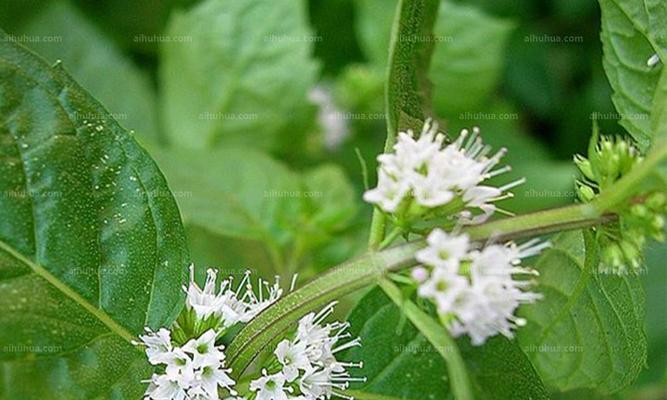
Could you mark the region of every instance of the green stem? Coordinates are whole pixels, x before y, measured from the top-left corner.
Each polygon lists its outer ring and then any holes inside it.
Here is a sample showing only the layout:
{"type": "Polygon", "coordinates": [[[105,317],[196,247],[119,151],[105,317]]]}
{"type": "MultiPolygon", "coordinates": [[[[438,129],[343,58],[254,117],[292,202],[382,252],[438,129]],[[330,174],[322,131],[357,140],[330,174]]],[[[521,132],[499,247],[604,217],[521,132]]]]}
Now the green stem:
{"type": "Polygon", "coordinates": [[[426,338],[440,354],[446,362],[452,390],[455,399],[460,400],[474,400],[472,389],[465,364],[455,342],[445,329],[430,316],[419,308],[418,306],[408,299],[404,299],[399,288],[394,284],[388,280],[382,279],[379,284],[391,300],[398,306],[411,322],[426,338]]]}
{"type": "MultiPolygon", "coordinates": [[[[394,119],[390,117],[391,109],[391,102],[389,96],[390,90],[390,79],[393,68],[392,63],[396,46],[396,42],[399,35],[400,19],[403,0],[397,2],[390,40],[387,70],[386,71],[387,79],[385,79],[385,111],[387,127],[387,133],[383,153],[389,152],[392,148],[395,142],[395,137],[397,133],[397,127],[395,124],[394,119]]],[[[386,226],[386,216],[379,208],[375,207],[372,215],[369,239],[369,248],[376,251],[380,246],[384,238],[386,226]]]]}
{"type": "Polygon", "coordinates": [[[541,235],[556,232],[589,227],[610,222],[618,218],[612,214],[602,214],[597,208],[590,204],[580,204],[525,214],[518,216],[497,220],[479,225],[466,227],[461,230],[469,235],[474,240],[480,240],[492,239],[499,242],[541,235]]]}
{"type": "Polygon", "coordinates": [[[380,251],[381,250],[387,247],[392,244],[397,237],[401,234],[403,230],[399,227],[394,227],[392,231],[388,234],[380,244],[379,247],[380,251]]]}
{"type": "MultiPolygon", "coordinates": [[[[414,253],[424,246],[424,241],[406,243],[377,252],[372,251],[362,256],[332,268],[297,290],[292,292],[261,313],[240,331],[228,347],[228,364],[233,370],[233,374],[237,379],[252,362],[258,354],[269,347],[277,339],[293,328],[295,322],[304,315],[357,290],[367,287],[377,282],[389,273],[415,265],[414,253]]],[[[614,216],[592,214],[590,205],[577,205],[513,217],[469,227],[464,230],[475,241],[485,241],[491,238],[506,240],[598,225],[610,221],[614,216]]]]}

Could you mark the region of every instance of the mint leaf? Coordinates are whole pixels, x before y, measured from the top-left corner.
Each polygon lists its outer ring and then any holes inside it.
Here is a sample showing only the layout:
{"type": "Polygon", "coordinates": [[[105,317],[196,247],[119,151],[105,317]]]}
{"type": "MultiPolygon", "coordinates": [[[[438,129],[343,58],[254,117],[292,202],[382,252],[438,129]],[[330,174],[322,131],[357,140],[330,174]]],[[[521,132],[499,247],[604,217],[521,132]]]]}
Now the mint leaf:
{"type": "MultiPolygon", "coordinates": [[[[125,128],[134,130],[142,137],[159,140],[158,135],[155,94],[148,76],[117,48],[114,43],[92,24],[73,6],[68,1],[57,1],[52,3],[29,21],[22,33],[39,37],[55,37],[56,41],[37,41],[27,43],[30,48],[51,62],[61,60],[72,76],[96,98],[100,100],[110,112],[112,117],[125,128]]],[[[84,120],[86,115],[78,115],[84,120]]]]}
{"type": "Polygon", "coordinates": [[[664,23],[667,18],[667,10],[661,0],[634,1],[630,0],[599,0],[602,13],[602,28],[601,37],[604,52],[603,63],[605,71],[614,92],[612,99],[617,110],[621,117],[621,124],[634,138],[642,150],[647,149],[651,139],[651,111],[653,106],[655,91],[661,72],[665,70],[664,63],[667,59],[667,28],[664,23]],[[663,63],[651,68],[646,61],[655,54],[658,54],[663,63]]]}
{"type": "MultiPolygon", "coordinates": [[[[374,289],[364,296],[348,318],[352,335],[362,337],[362,346],[348,351],[340,358],[347,360],[364,360],[364,368],[356,372],[360,376],[367,376],[367,382],[354,385],[351,395],[360,392],[403,399],[418,400],[430,398],[444,399],[451,398],[446,364],[440,355],[424,336],[401,315],[401,310],[379,289],[374,289]]],[[[496,337],[479,347],[472,346],[465,337],[457,341],[473,384],[476,399],[548,399],[547,394],[538,376],[516,343],[503,337],[496,337]]]]}
{"type": "Polygon", "coordinates": [[[644,299],[639,277],[632,275],[621,276],[596,274],[593,267],[584,264],[585,250],[582,232],[560,234],[554,242],[553,248],[545,252],[534,265],[540,273],[537,290],[544,295],[544,299],[534,304],[524,306],[521,310],[523,316],[530,322],[518,331],[518,340],[547,386],[563,391],[577,389],[590,388],[606,394],[614,393],[633,382],[645,363],[647,343],[643,329],[644,311],[644,299]]]}
{"type": "Polygon", "coordinates": [[[507,20],[487,15],[475,7],[442,1],[434,31],[436,43],[429,72],[429,76],[433,84],[433,105],[436,112],[444,116],[452,116],[478,107],[497,88],[505,59],[504,54],[505,46],[514,27],[512,23],[507,20]]]}
{"type": "Polygon", "coordinates": [[[156,328],[170,322],[180,310],[188,256],[178,210],[162,176],[150,158],[107,112],[58,65],[51,67],[0,32],[0,127],[0,331],[1,399],[83,399],[102,398],[137,399],[145,389],[140,379],[151,374],[145,356],[128,342],[147,325],[156,328]],[[86,121],[76,115],[90,116],[86,121]]]}
{"type": "Polygon", "coordinates": [[[192,148],[244,144],[263,149],[294,148],[306,125],[312,122],[314,107],[307,101],[307,92],[315,82],[318,67],[311,57],[313,41],[317,39],[307,25],[305,4],[299,1],[245,0],[208,0],[187,11],[174,12],[166,32],[169,41],[162,44],[161,51],[160,79],[163,90],[162,113],[169,138],[176,146],[192,148]],[[283,144],[283,138],[290,138],[283,144]]]}
{"type": "Polygon", "coordinates": [[[204,228],[219,235],[262,242],[271,255],[274,267],[280,270],[287,268],[286,255],[298,247],[298,253],[291,256],[305,257],[314,249],[328,241],[333,234],[347,228],[357,211],[356,204],[357,195],[338,166],[325,165],[301,174],[290,169],[285,165],[258,151],[244,147],[209,150],[166,149],[151,146],[151,152],[166,175],[179,203],[185,221],[204,228]]]}

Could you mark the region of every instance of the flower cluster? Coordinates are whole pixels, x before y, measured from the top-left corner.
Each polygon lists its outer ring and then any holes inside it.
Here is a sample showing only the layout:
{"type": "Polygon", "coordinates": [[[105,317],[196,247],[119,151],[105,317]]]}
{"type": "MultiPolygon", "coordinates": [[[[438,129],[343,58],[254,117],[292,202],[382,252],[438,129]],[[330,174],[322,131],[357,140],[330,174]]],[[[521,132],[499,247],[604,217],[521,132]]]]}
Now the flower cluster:
{"type": "Polygon", "coordinates": [[[237,288],[233,289],[233,277],[228,277],[217,284],[217,271],[209,268],[204,288],[195,283],[194,270],[192,266],[189,285],[183,288],[187,295],[184,309],[170,329],[162,328],[155,332],[147,328],[145,333],[135,345],[144,346],[149,363],[155,366],[157,371],[148,381],[149,385],[144,397],[149,400],[219,400],[221,391],[232,396],[238,395],[233,386],[235,382],[229,376],[231,370],[225,367],[224,346],[215,344],[234,324],[248,322],[282,295],[278,277],[273,285],[259,279],[257,291],[252,285],[249,272],[245,273],[237,288]]]}
{"type": "Polygon", "coordinates": [[[203,288],[199,287],[194,278],[194,270],[191,266],[191,276],[189,285],[183,288],[187,294],[185,311],[181,314],[175,324],[174,335],[177,340],[183,341],[190,336],[196,336],[207,329],[214,329],[219,332],[224,331],[238,323],[247,323],[260,312],[281,297],[283,292],[278,276],[272,285],[260,278],[255,289],[250,278],[250,271],[246,272],[235,290],[233,286],[233,276],[223,279],[217,287],[217,270],[208,269],[206,281],[203,288]]]}
{"type": "MultiPolygon", "coordinates": [[[[605,273],[609,272],[620,274],[641,269],[643,248],[648,237],[658,240],[664,240],[665,213],[667,213],[667,193],[663,192],[641,193],[628,205],[614,211],[619,215],[618,221],[600,226],[594,228],[601,251],[600,271],[605,273]]],[[[589,150],[587,158],[577,155],[574,160],[582,175],[581,180],[577,182],[577,193],[580,200],[584,202],[592,201],[643,161],[639,151],[625,140],[603,137],[599,139],[596,131],[592,139],[592,145],[589,150]]]]}
{"type": "Polygon", "coordinates": [[[230,370],[225,368],[225,356],[223,352],[224,346],[216,346],[215,342],[217,334],[212,330],[207,331],[198,338],[191,339],[181,347],[174,345],[171,339],[169,330],[161,329],[156,332],[147,329],[146,334],[140,337],[141,342],[146,348],[146,353],[151,364],[159,367],[163,372],[159,374],[154,374],[148,382],[149,386],[145,394],[147,399],[187,399],[198,400],[211,399],[215,400],[219,399],[219,389],[225,389],[232,395],[237,394],[233,387],[235,383],[228,375],[230,370]]]}
{"type": "Polygon", "coordinates": [[[504,191],[524,182],[519,180],[501,187],[480,185],[485,180],[510,170],[509,166],[495,169],[505,152],[505,148],[490,156],[491,147],[483,144],[476,127],[471,134],[464,129],[456,141],[443,147],[445,136],[437,131],[437,126],[431,120],[427,120],[419,137],[415,139],[413,131],[400,132],[392,153],[383,154],[379,156],[378,186],[364,194],[364,199],[368,202],[375,204],[384,211],[393,214],[400,220],[422,216],[426,213],[437,216],[459,214],[463,217],[463,222],[472,223],[482,222],[496,210],[495,201],[512,196],[504,191]],[[481,215],[473,216],[471,209],[481,209],[481,215]]]}
{"type": "Polygon", "coordinates": [[[418,283],[418,295],[433,302],[442,321],[456,337],[467,333],[474,345],[481,345],[490,337],[499,333],[512,338],[512,329],[525,324],[524,320],[513,315],[520,304],[533,302],[541,298],[541,295],[525,290],[534,283],[529,280],[518,280],[517,275],[536,275],[537,271],[521,266],[521,259],[536,255],[549,244],[534,240],[519,246],[513,243],[502,245],[490,244],[480,249],[474,248],[467,235],[448,234],[441,230],[436,229],[427,238],[428,246],[416,254],[416,259],[423,265],[413,268],[412,276],[418,283]]]}
{"type": "Polygon", "coordinates": [[[341,362],[336,359],[336,354],[348,348],[361,345],[359,338],[340,343],[351,336],[346,331],[350,324],[338,322],[324,324],[323,321],[333,312],[334,302],[316,314],[311,312],[299,321],[297,330],[292,339],[286,339],[278,343],[268,369],[263,369],[261,377],[252,381],[249,388],[256,394],[255,400],[314,400],[329,399],[333,396],[345,399],[352,398],[341,393],[348,387],[349,382],[361,381],[365,378],[352,378],[346,368],[362,368],[362,363],[341,362]]]}

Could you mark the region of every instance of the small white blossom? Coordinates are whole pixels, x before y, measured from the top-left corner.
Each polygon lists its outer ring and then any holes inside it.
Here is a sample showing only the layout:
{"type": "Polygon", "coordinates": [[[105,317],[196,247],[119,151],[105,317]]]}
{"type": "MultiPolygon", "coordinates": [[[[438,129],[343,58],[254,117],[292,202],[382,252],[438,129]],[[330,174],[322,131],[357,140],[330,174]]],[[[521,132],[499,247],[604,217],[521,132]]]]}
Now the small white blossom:
{"type": "Polygon", "coordinates": [[[521,266],[521,260],[538,254],[550,244],[533,240],[519,246],[511,242],[504,245],[490,244],[481,249],[475,249],[466,235],[449,234],[436,229],[428,236],[426,248],[417,253],[416,257],[423,265],[416,268],[412,275],[417,278],[419,296],[433,301],[439,313],[454,336],[469,335],[474,346],[482,344],[490,337],[499,333],[512,338],[514,328],[525,324],[524,320],[515,316],[515,312],[521,304],[534,302],[542,296],[527,290],[533,283],[529,280],[515,279],[519,275],[537,275],[535,270],[521,266]]]}
{"type": "Polygon", "coordinates": [[[226,358],[221,347],[215,346],[215,340],[217,335],[214,330],[209,330],[198,338],[189,340],[182,348],[183,351],[193,356],[193,359],[195,368],[201,368],[205,366],[215,365],[226,358]]]}
{"type": "MultiPolygon", "coordinates": [[[[233,387],[235,383],[229,375],[230,369],[225,368],[225,357],[222,346],[215,346],[216,334],[214,330],[209,330],[197,338],[191,340],[181,347],[171,345],[161,347],[157,365],[164,365],[164,374],[153,374],[144,397],[149,400],[219,400],[219,389],[226,389],[230,395],[235,396],[236,392],[233,387]]],[[[150,335],[148,342],[152,342],[154,335],[150,335]]],[[[147,346],[147,351],[151,348],[147,346]]],[[[153,347],[152,351],[156,351],[153,347]]]]}
{"type": "Polygon", "coordinates": [[[154,375],[149,382],[149,386],[145,394],[148,399],[161,400],[184,400],[189,398],[186,391],[178,382],[171,380],[167,375],[154,375]]]}
{"type": "MultiPolygon", "coordinates": [[[[147,355],[149,362],[154,365],[163,364],[172,350],[171,335],[170,331],[164,328],[160,329],[156,332],[154,332],[148,328],[145,328],[146,334],[139,337],[142,343],[140,344],[146,347],[145,351],[147,355]]],[[[134,342],[135,346],[141,343],[134,342]]]]}
{"type": "Polygon", "coordinates": [[[250,385],[250,390],[257,392],[256,400],[289,400],[288,393],[291,393],[292,389],[288,387],[285,387],[286,379],[282,373],[279,373],[268,375],[266,370],[262,370],[262,377],[252,381],[250,385]]]}
{"type": "Polygon", "coordinates": [[[419,137],[415,139],[413,131],[400,132],[392,153],[379,155],[378,185],[364,194],[365,200],[376,205],[386,212],[399,213],[408,208],[412,202],[419,206],[431,209],[443,207],[459,199],[461,204],[447,212],[462,213],[462,223],[480,223],[497,210],[493,202],[512,196],[504,191],[524,182],[520,180],[498,188],[481,185],[484,180],[508,171],[509,167],[494,169],[506,151],[502,149],[493,156],[489,156],[491,149],[483,144],[476,127],[471,136],[467,130],[463,130],[456,141],[443,147],[445,136],[437,132],[437,127],[431,120],[427,120],[419,137]],[[474,215],[465,207],[482,210],[480,215],[474,215]]]}
{"type": "Polygon", "coordinates": [[[191,276],[189,286],[184,288],[187,295],[186,300],[186,307],[194,311],[199,319],[203,320],[212,316],[220,317],[223,328],[228,328],[240,322],[245,323],[249,321],[259,313],[282,296],[283,291],[277,277],[273,286],[262,279],[258,279],[257,294],[250,278],[250,271],[246,272],[237,289],[233,289],[233,276],[221,281],[218,289],[216,288],[217,272],[212,269],[208,270],[205,284],[203,289],[199,287],[194,278],[194,267],[191,266],[190,271],[191,276]]]}
{"type": "Polygon", "coordinates": [[[427,247],[417,252],[415,256],[420,263],[449,270],[456,273],[459,267],[460,260],[468,253],[470,246],[469,237],[464,234],[459,236],[448,234],[439,229],[435,229],[427,238],[427,247]]]}
{"type": "Polygon", "coordinates": [[[283,367],[283,373],[288,382],[294,381],[299,376],[299,370],[306,370],[312,366],[306,352],[306,347],[307,343],[301,341],[294,343],[286,339],[278,344],[274,353],[280,363],[283,367]]]}

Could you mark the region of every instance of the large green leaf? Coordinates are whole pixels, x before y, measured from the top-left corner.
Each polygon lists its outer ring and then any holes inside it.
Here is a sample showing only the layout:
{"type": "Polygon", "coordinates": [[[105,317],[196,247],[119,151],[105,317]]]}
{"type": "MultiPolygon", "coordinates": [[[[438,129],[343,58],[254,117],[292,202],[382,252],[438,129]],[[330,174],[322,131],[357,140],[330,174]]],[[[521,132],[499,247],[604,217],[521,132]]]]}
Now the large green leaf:
{"type": "Polygon", "coordinates": [[[663,62],[667,61],[667,26],[664,22],[667,18],[667,8],[662,0],[599,0],[602,13],[602,31],[601,36],[604,52],[603,65],[614,92],[612,99],[621,118],[621,123],[636,140],[642,149],[646,149],[650,143],[651,133],[651,113],[657,82],[667,69],[661,64],[651,67],[647,65],[647,60],[656,53],[663,62]]]}
{"type": "MultiPolygon", "coordinates": [[[[129,58],[122,54],[115,44],[93,25],[67,1],[56,1],[32,18],[23,30],[23,34],[42,39],[28,43],[30,48],[51,62],[61,59],[71,74],[83,87],[104,104],[116,121],[126,128],[137,131],[139,135],[158,140],[155,93],[148,76],[136,67],[129,58]],[[56,40],[44,40],[50,37],[56,40]]],[[[86,115],[80,114],[77,118],[86,119],[86,115]]]]}
{"type": "MultiPolygon", "coordinates": [[[[366,398],[365,394],[377,394],[391,398],[411,400],[434,399],[453,399],[449,386],[447,367],[439,353],[419,331],[406,321],[399,308],[379,289],[374,289],[367,294],[349,316],[351,335],[361,337],[363,346],[346,352],[341,358],[352,360],[364,360],[364,368],[357,373],[368,378],[367,382],[353,386],[354,390],[360,399],[366,398]]],[[[537,374],[526,357],[516,343],[503,337],[495,337],[482,346],[473,347],[465,337],[457,341],[473,384],[476,399],[548,399],[547,394],[537,374]]]]}
{"type": "Polygon", "coordinates": [[[269,250],[276,268],[286,267],[284,256],[290,246],[300,253],[290,255],[295,258],[305,256],[305,252],[325,242],[334,233],[346,228],[356,213],[356,195],[347,179],[339,168],[332,165],[325,165],[300,174],[261,152],[243,147],[209,150],[166,149],[151,146],[151,152],[166,175],[182,210],[185,221],[207,229],[219,235],[263,242],[269,250]]]}
{"type": "Polygon", "coordinates": [[[155,328],[169,323],[180,310],[188,255],[178,210],[162,176],[151,159],[102,107],[68,76],[60,64],[51,67],[23,48],[11,42],[1,32],[0,41],[0,231],[0,350],[0,399],[91,399],[100,398],[137,399],[144,388],[139,380],[150,375],[144,356],[128,342],[147,325],[155,328]]]}
{"type": "Polygon", "coordinates": [[[187,11],[173,14],[166,32],[167,41],[162,44],[160,74],[163,90],[162,112],[168,136],[178,147],[201,148],[222,144],[251,144],[253,148],[273,149],[290,146],[293,150],[299,134],[303,131],[302,125],[313,114],[306,94],[315,81],[318,67],[311,57],[313,40],[318,40],[307,26],[305,4],[301,1],[245,0],[208,0],[187,11]]]}
{"type": "Polygon", "coordinates": [[[547,385],[560,390],[591,388],[607,394],[615,392],[630,384],[638,375],[646,359],[646,337],[643,330],[644,308],[643,292],[638,276],[597,275],[594,271],[594,266],[584,264],[585,251],[581,231],[560,235],[554,242],[554,246],[540,257],[535,266],[540,273],[537,290],[544,294],[544,300],[522,307],[523,315],[530,323],[519,331],[518,340],[547,385]]]}
{"type": "Polygon", "coordinates": [[[474,114],[479,110],[479,105],[497,88],[504,62],[504,52],[505,46],[513,29],[513,24],[503,19],[487,15],[474,7],[447,2],[443,2],[440,7],[437,22],[434,28],[436,43],[429,72],[429,76],[433,84],[433,106],[438,115],[451,116],[466,112],[474,114]]]}

